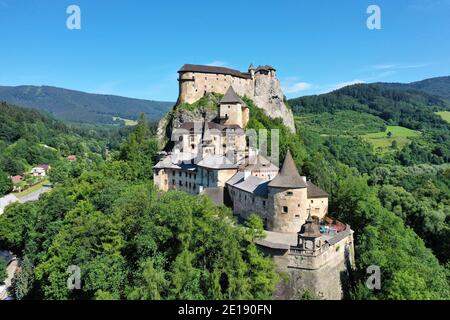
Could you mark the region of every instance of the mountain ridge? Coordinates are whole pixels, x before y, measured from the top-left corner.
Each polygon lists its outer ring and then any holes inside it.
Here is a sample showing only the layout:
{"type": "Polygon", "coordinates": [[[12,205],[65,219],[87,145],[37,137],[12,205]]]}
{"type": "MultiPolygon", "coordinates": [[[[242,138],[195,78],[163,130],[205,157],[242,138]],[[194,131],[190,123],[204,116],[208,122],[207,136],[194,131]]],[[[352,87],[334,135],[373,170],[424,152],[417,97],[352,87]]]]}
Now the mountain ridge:
{"type": "Polygon", "coordinates": [[[158,120],[173,106],[173,102],[149,100],[131,98],[115,95],[98,94],[51,86],[45,86],[22,85],[18,86],[0,86],[0,101],[4,101],[13,104],[21,106],[45,111],[51,114],[56,118],[67,121],[76,122],[102,124],[115,124],[120,123],[120,120],[114,120],[113,117],[118,117],[126,119],[137,119],[140,113],[145,113],[150,120],[158,120]]]}

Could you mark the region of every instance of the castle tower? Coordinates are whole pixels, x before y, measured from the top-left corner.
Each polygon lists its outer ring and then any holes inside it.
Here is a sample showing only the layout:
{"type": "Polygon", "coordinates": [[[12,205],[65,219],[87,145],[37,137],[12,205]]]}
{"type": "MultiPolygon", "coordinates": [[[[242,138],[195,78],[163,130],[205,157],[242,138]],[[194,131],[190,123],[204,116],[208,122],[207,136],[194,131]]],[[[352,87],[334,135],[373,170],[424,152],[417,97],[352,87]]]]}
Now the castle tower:
{"type": "Polygon", "coordinates": [[[249,69],[248,67],[248,72],[250,75],[253,80],[254,78],[255,72],[255,68],[252,63],[251,65],[250,63],[249,69]]]}
{"type": "Polygon", "coordinates": [[[242,128],[245,128],[248,122],[249,118],[249,110],[247,106],[237,94],[231,85],[219,103],[220,105],[220,120],[222,124],[231,126],[236,125],[242,128]]]}
{"type": "Polygon", "coordinates": [[[271,216],[268,221],[271,231],[281,232],[296,233],[307,219],[307,185],[305,179],[300,176],[290,151],[288,150],[282,167],[278,175],[268,183],[269,197],[273,199],[273,204],[271,216]]]}
{"type": "Polygon", "coordinates": [[[306,251],[314,252],[320,249],[322,243],[320,239],[321,235],[319,225],[314,220],[311,216],[310,209],[309,209],[308,217],[298,233],[298,238],[297,247],[301,248],[301,250],[306,251]]]}

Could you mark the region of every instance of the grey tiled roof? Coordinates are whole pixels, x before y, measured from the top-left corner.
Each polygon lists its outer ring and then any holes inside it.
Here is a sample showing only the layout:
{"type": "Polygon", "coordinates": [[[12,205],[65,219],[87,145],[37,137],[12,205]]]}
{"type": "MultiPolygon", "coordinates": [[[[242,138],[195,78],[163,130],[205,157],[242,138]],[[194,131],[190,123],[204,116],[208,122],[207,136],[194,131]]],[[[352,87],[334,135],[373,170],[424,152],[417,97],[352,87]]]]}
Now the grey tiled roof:
{"type": "Polygon", "coordinates": [[[307,197],[310,198],[324,198],[329,196],[327,192],[324,191],[317,186],[312,183],[313,182],[308,181],[307,184],[307,197]]]}
{"type": "Polygon", "coordinates": [[[221,155],[206,155],[202,160],[198,162],[198,166],[213,169],[236,169],[237,165],[231,161],[226,157],[221,155]]]}
{"type": "Polygon", "coordinates": [[[267,189],[268,182],[257,177],[251,175],[246,179],[244,181],[244,174],[241,172],[239,172],[226,183],[236,188],[247,192],[260,197],[266,197],[268,193],[268,187],[267,189]]]}
{"type": "Polygon", "coordinates": [[[190,64],[186,64],[182,66],[182,68],[177,73],[192,72],[206,73],[217,74],[231,75],[233,76],[247,79],[250,77],[248,73],[243,73],[237,70],[229,68],[223,67],[214,66],[200,65],[190,64]]]}
{"type": "Polygon", "coordinates": [[[272,70],[276,71],[276,69],[269,65],[265,65],[263,66],[259,66],[256,68],[256,72],[257,72],[261,70],[268,71],[272,70]]]}
{"type": "Polygon", "coordinates": [[[244,170],[248,170],[252,171],[255,170],[275,171],[279,170],[279,168],[269,160],[267,159],[263,156],[259,154],[258,154],[255,160],[254,158],[252,162],[248,157],[245,158],[245,162],[241,164],[241,169],[244,170]]]}
{"type": "Polygon", "coordinates": [[[274,179],[269,182],[269,187],[294,189],[303,188],[307,187],[306,183],[303,179],[299,174],[294,161],[291,154],[289,150],[288,151],[282,167],[278,175],[274,179]]]}
{"type": "Polygon", "coordinates": [[[242,105],[246,105],[245,104],[235,91],[232,86],[230,86],[223,97],[220,102],[220,104],[236,104],[238,103],[242,105]]]}

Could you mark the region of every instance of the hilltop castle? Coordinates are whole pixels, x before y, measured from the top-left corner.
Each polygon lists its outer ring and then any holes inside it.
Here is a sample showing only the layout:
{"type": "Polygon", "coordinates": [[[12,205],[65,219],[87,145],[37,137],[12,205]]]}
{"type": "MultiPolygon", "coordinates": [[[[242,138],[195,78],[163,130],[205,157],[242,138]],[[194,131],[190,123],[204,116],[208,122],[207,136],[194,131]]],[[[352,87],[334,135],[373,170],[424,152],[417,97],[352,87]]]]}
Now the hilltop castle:
{"type": "Polygon", "coordinates": [[[212,198],[217,204],[231,207],[235,213],[245,219],[252,213],[256,213],[262,218],[267,235],[266,238],[257,242],[260,249],[271,255],[279,269],[289,274],[289,283],[279,285],[276,297],[285,299],[298,298],[308,289],[318,298],[339,299],[343,297],[345,278],[353,262],[353,232],[349,226],[328,216],[328,194],[299,174],[292,156],[288,150],[281,169],[253,148],[247,144],[245,129],[251,116],[249,109],[234,88],[236,84],[241,94],[249,95],[254,88],[251,83],[258,73],[265,72],[264,76],[273,77],[276,69],[267,66],[249,70],[249,74],[242,74],[230,69],[235,75],[224,75],[211,82],[204,79],[193,80],[195,85],[186,80],[195,74],[195,78],[199,78],[199,70],[208,75],[212,67],[185,65],[180,71],[180,92],[179,103],[200,99],[206,92],[198,93],[199,86],[225,93],[218,104],[218,109],[212,119],[203,118],[198,121],[185,121],[172,130],[173,148],[168,152],[161,153],[159,161],[154,167],[154,182],[161,191],[178,190],[194,194],[204,194],[212,198]],[[234,83],[241,75],[248,75],[245,81],[234,83]],[[229,84],[224,90],[224,83],[229,84]]]}
{"type": "Polygon", "coordinates": [[[255,67],[250,65],[247,72],[243,72],[225,67],[185,64],[179,71],[179,93],[178,103],[193,103],[208,93],[213,92],[223,94],[227,91],[230,86],[233,87],[237,94],[241,96],[246,96],[251,99],[262,109],[273,118],[282,118],[286,126],[294,132],[295,128],[293,113],[284,103],[284,96],[279,82],[276,76],[276,69],[269,65],[255,67]]]}

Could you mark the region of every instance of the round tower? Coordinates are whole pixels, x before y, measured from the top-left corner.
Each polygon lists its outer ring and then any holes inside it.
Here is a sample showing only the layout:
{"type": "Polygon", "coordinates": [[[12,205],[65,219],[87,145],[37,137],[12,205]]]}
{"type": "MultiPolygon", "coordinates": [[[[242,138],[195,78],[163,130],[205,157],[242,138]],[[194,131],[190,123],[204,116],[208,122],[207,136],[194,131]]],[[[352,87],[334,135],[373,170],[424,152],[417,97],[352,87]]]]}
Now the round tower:
{"type": "Polygon", "coordinates": [[[268,183],[269,198],[271,201],[271,212],[269,212],[268,226],[270,231],[292,233],[297,233],[300,228],[307,218],[307,185],[305,179],[300,176],[297,169],[294,161],[290,152],[288,151],[282,167],[278,175],[268,183]]]}

